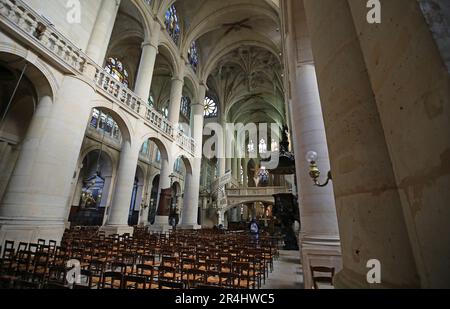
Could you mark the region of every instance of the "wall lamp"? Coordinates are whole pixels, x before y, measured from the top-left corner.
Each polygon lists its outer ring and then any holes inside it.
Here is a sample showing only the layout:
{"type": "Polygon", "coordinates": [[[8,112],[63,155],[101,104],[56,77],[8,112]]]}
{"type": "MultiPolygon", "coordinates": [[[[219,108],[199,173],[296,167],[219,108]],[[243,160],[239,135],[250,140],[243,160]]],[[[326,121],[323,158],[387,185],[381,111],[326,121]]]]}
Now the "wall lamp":
{"type": "Polygon", "coordinates": [[[321,172],[319,169],[317,164],[318,156],[317,152],[313,151],[309,151],[306,156],[306,160],[310,165],[310,169],[309,174],[313,181],[315,186],[320,187],[326,187],[332,179],[332,176],[331,171],[329,171],[325,183],[321,184],[319,181],[320,175],[321,177],[321,172]]]}

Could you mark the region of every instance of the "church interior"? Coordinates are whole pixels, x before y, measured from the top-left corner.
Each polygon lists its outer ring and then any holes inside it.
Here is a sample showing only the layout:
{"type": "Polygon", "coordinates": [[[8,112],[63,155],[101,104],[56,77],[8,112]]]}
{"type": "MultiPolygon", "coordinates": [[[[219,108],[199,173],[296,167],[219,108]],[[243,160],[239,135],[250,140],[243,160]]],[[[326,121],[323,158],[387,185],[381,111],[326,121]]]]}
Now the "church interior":
{"type": "Polygon", "coordinates": [[[0,0],[0,289],[257,289],[413,289],[450,288],[450,25],[450,2],[439,0],[0,0]]]}

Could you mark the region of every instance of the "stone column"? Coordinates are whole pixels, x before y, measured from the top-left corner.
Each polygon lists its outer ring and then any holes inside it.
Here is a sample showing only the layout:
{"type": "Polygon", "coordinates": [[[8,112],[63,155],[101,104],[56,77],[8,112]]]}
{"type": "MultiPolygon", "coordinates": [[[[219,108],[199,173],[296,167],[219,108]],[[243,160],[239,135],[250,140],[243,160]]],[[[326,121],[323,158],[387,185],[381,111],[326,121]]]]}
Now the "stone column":
{"type": "Polygon", "coordinates": [[[128,221],[131,201],[134,183],[135,180],[140,148],[136,145],[132,145],[129,141],[124,141],[123,143],[118,170],[114,197],[112,206],[111,206],[107,222],[107,226],[103,229],[110,234],[117,234],[132,233],[133,228],[128,226],[128,221]]]}
{"type": "Polygon", "coordinates": [[[150,94],[155,64],[158,52],[159,28],[153,34],[151,41],[147,41],[142,44],[142,53],[135,85],[135,93],[140,97],[147,102],[150,94]]]}
{"type": "Polygon", "coordinates": [[[243,178],[244,178],[243,182],[243,186],[244,188],[248,188],[248,159],[244,159],[243,174],[244,175],[243,178]]]}
{"type": "Polygon", "coordinates": [[[183,78],[179,76],[180,77],[174,77],[172,80],[171,90],[170,97],[169,116],[168,119],[173,125],[175,125],[179,123],[180,112],[181,106],[182,92],[183,90],[184,82],[183,78]]]}
{"type": "Polygon", "coordinates": [[[231,167],[232,177],[235,179],[237,179],[236,166],[236,159],[234,158],[232,158],[230,159],[231,163],[231,167]]]}
{"type": "Polygon", "coordinates": [[[415,287],[419,286],[416,268],[402,212],[401,203],[383,130],[361,49],[347,0],[305,0],[304,5],[321,95],[321,100],[333,174],[333,180],[340,231],[344,269],[336,275],[335,284],[337,288],[372,288],[389,287],[398,288],[415,287]],[[366,264],[373,259],[379,260],[382,268],[382,284],[369,284],[367,280],[368,269],[366,264]]]}
{"type": "Polygon", "coordinates": [[[200,172],[199,174],[197,161],[194,161],[194,170],[186,175],[185,188],[184,204],[183,209],[182,220],[182,224],[181,228],[188,229],[199,229],[198,220],[199,198],[200,172]]]}
{"type": "Polygon", "coordinates": [[[192,171],[186,175],[185,192],[184,207],[182,223],[182,228],[201,228],[198,224],[199,196],[201,172],[202,150],[202,145],[204,121],[204,108],[203,101],[206,95],[206,87],[203,83],[200,87],[197,104],[192,104],[193,123],[193,127],[192,131],[194,140],[197,146],[195,150],[195,156],[192,161],[192,171]]]}
{"type": "Polygon", "coordinates": [[[93,88],[88,84],[75,77],[65,76],[57,95],[56,101],[52,104],[52,98],[48,96],[42,97],[24,140],[20,154],[0,207],[0,244],[6,239],[15,241],[34,242],[39,238],[46,239],[60,240],[65,229],[72,184],[78,180],[73,178],[77,167],[77,163],[91,109],[90,102],[94,94],[93,88]]]}
{"type": "MultiPolygon", "coordinates": [[[[367,23],[363,15],[367,10],[362,2],[351,0],[349,3],[380,115],[403,207],[403,211],[419,274],[422,288],[448,288],[450,284],[450,276],[443,276],[450,272],[450,210],[448,206],[450,198],[450,169],[446,162],[450,162],[450,98],[450,79],[436,44],[444,43],[448,45],[450,34],[449,30],[450,2],[443,0],[420,0],[431,27],[425,22],[421,7],[416,1],[401,0],[382,2],[382,23],[375,27],[367,23]],[[383,41],[383,49],[376,48],[377,43],[383,41]],[[391,70],[396,74],[386,74],[386,70],[391,70]],[[402,31],[391,31],[400,27],[402,31]]],[[[450,56],[443,59],[450,63],[450,56]]]]}
{"type": "Polygon", "coordinates": [[[116,19],[120,4],[121,0],[103,0],[99,10],[94,27],[92,31],[86,53],[94,62],[101,66],[104,62],[109,44],[116,19]]]}
{"type": "Polygon", "coordinates": [[[327,141],[315,69],[302,1],[291,1],[286,12],[285,19],[289,30],[286,36],[287,57],[289,65],[291,92],[290,112],[292,126],[291,130],[294,138],[293,146],[296,160],[296,167],[301,224],[301,232],[299,236],[304,274],[305,288],[309,289],[313,288],[312,276],[310,266],[320,266],[333,267],[338,271],[342,269],[342,263],[340,241],[334,195],[333,184],[320,188],[314,186],[309,174],[309,165],[306,161],[306,154],[310,151],[316,151],[320,156],[318,163],[324,174],[330,170],[330,165],[327,141]]]}

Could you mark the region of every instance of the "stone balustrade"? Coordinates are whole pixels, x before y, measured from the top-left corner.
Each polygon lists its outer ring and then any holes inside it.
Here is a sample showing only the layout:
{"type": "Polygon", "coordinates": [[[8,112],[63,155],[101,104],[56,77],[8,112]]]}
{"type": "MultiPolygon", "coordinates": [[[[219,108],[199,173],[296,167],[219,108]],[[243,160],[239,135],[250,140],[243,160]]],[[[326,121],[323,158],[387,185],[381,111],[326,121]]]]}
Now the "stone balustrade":
{"type": "Polygon", "coordinates": [[[253,196],[255,197],[260,196],[272,196],[276,194],[289,193],[290,193],[289,188],[285,187],[257,187],[253,188],[245,188],[227,189],[227,197],[246,196],[244,197],[253,196]]]}
{"type": "Polygon", "coordinates": [[[88,64],[93,65],[96,70],[94,82],[98,90],[108,98],[124,107],[127,111],[135,113],[135,116],[142,117],[149,126],[167,138],[171,141],[175,141],[177,145],[190,154],[194,154],[196,145],[193,139],[177,129],[166,119],[162,115],[152,108],[134,92],[118,81],[101,67],[97,65],[85,54],[60,33],[54,27],[50,22],[41,16],[30,7],[23,0],[0,0],[0,21],[7,25],[11,29],[33,43],[39,48],[44,50],[75,74],[84,74],[88,64]]]}
{"type": "Polygon", "coordinates": [[[30,40],[38,44],[74,71],[80,73],[84,73],[86,67],[87,61],[86,55],[53,27],[50,22],[41,16],[21,0],[0,0],[0,16],[2,21],[8,23],[8,25],[25,36],[30,40]]]}

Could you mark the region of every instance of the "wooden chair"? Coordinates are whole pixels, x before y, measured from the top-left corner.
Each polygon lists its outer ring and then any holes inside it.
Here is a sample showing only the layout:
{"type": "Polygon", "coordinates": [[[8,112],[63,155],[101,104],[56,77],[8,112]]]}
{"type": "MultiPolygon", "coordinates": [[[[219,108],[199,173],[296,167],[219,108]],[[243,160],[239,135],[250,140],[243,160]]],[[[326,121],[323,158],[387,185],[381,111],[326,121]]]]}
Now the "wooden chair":
{"type": "Polygon", "coordinates": [[[151,265],[139,264],[137,265],[136,266],[136,270],[135,274],[142,277],[145,277],[149,286],[149,289],[157,289],[159,285],[155,284],[155,279],[158,274],[157,269],[153,266],[151,265]]]}
{"type": "Polygon", "coordinates": [[[333,281],[335,273],[335,268],[323,267],[317,267],[311,266],[311,272],[314,289],[318,289],[320,288],[319,284],[326,284],[332,286],[333,286],[333,281]],[[320,274],[317,277],[316,274],[320,274]]]}
{"type": "Polygon", "coordinates": [[[118,272],[105,272],[103,276],[101,285],[101,289],[122,289],[123,285],[123,274],[118,272]]]}
{"type": "Polygon", "coordinates": [[[98,287],[99,289],[101,281],[106,268],[105,263],[99,260],[92,260],[89,265],[88,269],[91,273],[91,288],[98,287]]]}
{"type": "Polygon", "coordinates": [[[67,275],[67,270],[65,266],[56,265],[52,265],[49,267],[48,276],[48,280],[53,282],[57,282],[64,285],[65,284],[67,283],[66,277],[67,275]]]}
{"type": "Polygon", "coordinates": [[[14,248],[15,244],[14,241],[7,241],[9,240],[5,241],[5,242],[1,260],[0,271],[5,272],[9,272],[12,268],[15,260],[16,254],[16,252],[14,248]]]}
{"type": "Polygon", "coordinates": [[[129,275],[125,275],[123,281],[123,288],[126,289],[134,289],[145,290],[150,289],[150,285],[145,276],[129,275]]]}
{"type": "Polygon", "coordinates": [[[182,289],[184,288],[184,284],[181,282],[172,281],[168,280],[159,280],[158,283],[160,291],[162,289],[182,289]]]}
{"type": "Polygon", "coordinates": [[[50,257],[49,253],[45,252],[36,252],[33,257],[33,261],[31,266],[33,279],[34,280],[42,282],[44,281],[48,273],[48,269],[49,265],[50,257]]]}
{"type": "Polygon", "coordinates": [[[197,285],[206,283],[206,271],[199,270],[195,268],[186,268],[182,269],[182,275],[181,280],[185,285],[187,289],[195,288],[197,285]]]}
{"type": "Polygon", "coordinates": [[[70,289],[70,287],[66,285],[59,283],[61,282],[56,282],[50,281],[44,284],[44,289],[54,290],[69,289],[70,289]]]}

